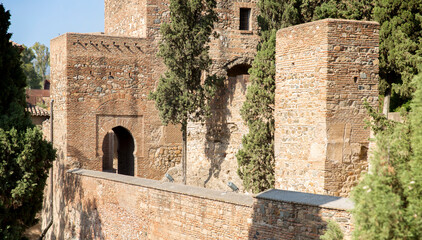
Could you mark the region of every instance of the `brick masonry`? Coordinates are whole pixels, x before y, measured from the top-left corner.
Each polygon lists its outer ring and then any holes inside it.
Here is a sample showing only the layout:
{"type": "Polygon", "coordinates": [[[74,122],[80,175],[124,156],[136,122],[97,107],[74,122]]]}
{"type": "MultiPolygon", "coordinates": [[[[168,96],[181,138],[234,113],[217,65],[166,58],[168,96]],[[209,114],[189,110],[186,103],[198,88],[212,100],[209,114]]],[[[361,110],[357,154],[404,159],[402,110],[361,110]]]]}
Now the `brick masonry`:
{"type": "MultiPolygon", "coordinates": [[[[67,153],[63,163],[69,167],[81,167],[101,171],[103,157],[104,140],[107,133],[115,127],[120,126],[128,130],[133,136],[135,147],[133,154],[135,158],[135,176],[156,179],[161,178],[167,170],[153,163],[156,156],[149,155],[150,149],[170,148],[178,148],[180,144],[180,132],[174,130],[174,126],[162,126],[153,102],[148,99],[148,95],[155,85],[154,79],[160,77],[155,71],[163,64],[153,57],[156,51],[151,50],[150,42],[140,38],[120,37],[92,34],[77,34],[69,33],[52,40],[51,46],[52,92],[56,93],[56,89],[64,83],[58,79],[66,79],[64,82],[66,90],[60,94],[63,100],[57,99],[55,106],[55,120],[60,121],[66,119],[67,124],[60,126],[55,125],[55,129],[65,130],[66,144],[65,148],[67,153]],[[55,69],[62,68],[65,66],[64,72],[59,72],[55,69]],[[67,57],[63,57],[60,51],[64,51],[67,57]],[[61,117],[62,112],[67,116],[61,117]],[[62,59],[66,63],[61,63],[62,59]]],[[[159,151],[157,157],[163,157],[164,151],[159,151]]]]}
{"type": "Polygon", "coordinates": [[[293,239],[318,239],[325,227],[329,218],[338,222],[348,239],[352,230],[350,215],[347,211],[351,205],[344,199],[326,196],[309,196],[301,194],[293,197],[298,199],[297,203],[290,201],[287,197],[296,193],[274,190],[254,196],[186,186],[101,172],[85,170],[74,170],[66,174],[68,186],[72,186],[72,191],[66,191],[63,200],[63,218],[61,218],[60,228],[54,233],[54,238],[63,239],[293,239]],[[306,202],[314,197],[312,205],[306,202]]]}
{"type": "Polygon", "coordinates": [[[347,196],[362,172],[367,169],[367,154],[370,131],[364,128],[367,116],[363,103],[366,98],[371,106],[377,106],[378,82],[378,23],[357,21],[327,19],[278,30],[277,37],[276,69],[275,128],[276,188],[340,196],[347,196]]]}
{"type": "MultiPolygon", "coordinates": [[[[154,102],[148,100],[147,96],[154,88],[165,69],[161,59],[157,57],[160,24],[168,20],[169,14],[167,1],[149,0],[105,0],[105,33],[91,34],[68,33],[52,40],[51,47],[52,91],[63,89],[60,93],[52,93],[58,97],[55,109],[58,119],[67,122],[56,126],[63,134],[60,142],[66,138],[64,161],[65,167],[79,167],[102,171],[105,152],[109,153],[106,135],[115,127],[122,126],[130,132],[134,140],[135,176],[153,179],[161,179],[167,171],[171,173],[177,181],[181,181],[180,163],[181,153],[181,135],[177,126],[162,127],[154,102]]],[[[212,72],[227,79],[225,87],[235,88],[219,90],[226,96],[215,110],[213,118],[205,123],[191,123],[188,140],[189,144],[188,163],[188,184],[218,189],[227,189],[227,181],[234,181],[240,188],[242,184],[237,174],[237,161],[234,156],[241,143],[241,136],[248,132],[240,118],[239,111],[243,101],[246,89],[247,70],[250,66],[256,51],[258,26],[255,20],[258,13],[255,0],[249,0],[241,2],[219,1],[216,9],[220,20],[215,26],[216,38],[212,38],[210,45],[210,54],[213,60],[212,72]],[[251,21],[249,30],[239,30],[239,8],[251,8],[251,21]],[[216,127],[230,130],[217,132],[216,127]],[[231,113],[237,118],[232,121],[231,113]],[[237,106],[231,104],[234,98],[237,106]]]]}
{"type": "MultiPolygon", "coordinates": [[[[272,239],[317,239],[329,218],[334,218],[348,235],[353,228],[350,221],[350,214],[343,209],[281,198],[230,194],[218,199],[214,196],[225,193],[184,186],[176,191],[168,184],[146,179],[162,179],[167,171],[180,183],[181,134],[178,126],[162,126],[153,102],[146,97],[155,87],[160,76],[165,70],[162,60],[157,57],[160,24],[168,19],[168,2],[156,0],[105,0],[105,34],[88,34],[68,33],[51,40],[51,96],[54,100],[53,138],[58,154],[52,177],[54,183],[46,188],[43,215],[43,229],[53,216],[54,222],[47,239],[87,238],[104,239],[214,239],[272,239]],[[119,126],[127,130],[133,140],[134,175],[138,178],[109,173],[102,173],[104,156],[114,151],[108,133],[119,126]],[[82,168],[81,172],[66,173],[72,168],[82,168]]],[[[330,19],[288,28],[278,32],[276,61],[277,79],[275,114],[276,124],[275,148],[276,158],[276,188],[346,197],[362,171],[367,168],[367,154],[369,131],[363,129],[364,111],[362,104],[364,97],[373,105],[377,103],[378,55],[378,25],[372,22],[361,22],[330,19]]],[[[228,190],[227,182],[232,181],[243,190],[237,171],[236,151],[241,147],[241,138],[248,131],[239,114],[249,81],[247,73],[256,52],[258,26],[256,21],[251,21],[250,30],[239,30],[239,8],[251,8],[251,19],[257,19],[256,0],[218,1],[217,9],[219,20],[215,27],[218,36],[210,41],[210,54],[213,60],[212,71],[225,78],[225,84],[212,104],[212,117],[203,123],[188,123],[188,184],[207,188],[228,190]]]]}

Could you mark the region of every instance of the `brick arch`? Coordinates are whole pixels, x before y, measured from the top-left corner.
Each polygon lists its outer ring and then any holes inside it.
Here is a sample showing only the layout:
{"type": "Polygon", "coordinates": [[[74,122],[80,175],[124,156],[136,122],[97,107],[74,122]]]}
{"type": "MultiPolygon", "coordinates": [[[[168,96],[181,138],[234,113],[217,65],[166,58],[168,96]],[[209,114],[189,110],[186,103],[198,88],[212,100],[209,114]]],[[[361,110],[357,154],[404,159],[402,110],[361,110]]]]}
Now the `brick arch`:
{"type": "Polygon", "coordinates": [[[119,126],[124,128],[128,130],[133,137],[134,147],[133,153],[134,157],[134,174],[136,177],[139,173],[138,171],[139,161],[142,161],[143,156],[144,152],[143,119],[143,115],[97,115],[97,119],[96,122],[97,126],[96,135],[97,142],[96,151],[96,158],[98,162],[97,166],[100,166],[95,170],[101,171],[102,169],[103,150],[102,147],[103,141],[107,134],[114,128],[119,126]]]}
{"type": "Polygon", "coordinates": [[[127,175],[134,176],[135,172],[135,157],[134,152],[135,144],[133,136],[129,130],[121,126],[116,126],[110,131],[104,137],[101,145],[103,154],[101,158],[102,162],[102,171],[111,172],[127,175]],[[118,159],[115,163],[114,159],[118,159]]]}
{"type": "Polygon", "coordinates": [[[228,71],[236,66],[241,65],[245,65],[252,66],[253,58],[245,57],[236,57],[238,58],[230,59],[230,60],[223,63],[221,67],[221,75],[222,73],[225,77],[227,75],[228,71]]]}
{"type": "MultiPolygon", "coordinates": [[[[134,129],[134,124],[137,124],[136,123],[132,121],[135,120],[131,118],[136,118],[136,116],[120,116],[117,115],[113,116],[104,116],[105,119],[107,117],[111,119],[104,121],[104,124],[100,124],[99,123],[97,133],[99,141],[100,140],[104,139],[104,138],[109,131],[110,131],[115,127],[116,127],[120,126],[126,129],[133,135],[134,129]]],[[[134,152],[135,153],[136,153],[138,149],[137,148],[137,141],[134,136],[135,147],[134,152]]],[[[99,153],[100,155],[101,153],[101,149],[99,151],[97,147],[97,157],[99,153]]],[[[101,148],[101,142],[99,142],[99,147],[101,148]]],[[[98,121],[97,119],[97,123],[98,125],[98,121]]]]}
{"type": "MultiPolygon", "coordinates": [[[[104,111],[109,112],[114,110],[115,111],[116,110],[116,106],[122,106],[118,109],[121,110],[129,110],[128,106],[129,107],[132,107],[136,100],[131,94],[123,93],[117,93],[113,94],[107,95],[100,99],[100,101],[96,110],[97,113],[103,113],[104,111]],[[107,109],[107,108],[111,108],[112,109],[107,109]],[[118,105],[115,104],[118,103],[118,105]]],[[[129,109],[133,111],[136,108],[131,108],[129,109]]]]}

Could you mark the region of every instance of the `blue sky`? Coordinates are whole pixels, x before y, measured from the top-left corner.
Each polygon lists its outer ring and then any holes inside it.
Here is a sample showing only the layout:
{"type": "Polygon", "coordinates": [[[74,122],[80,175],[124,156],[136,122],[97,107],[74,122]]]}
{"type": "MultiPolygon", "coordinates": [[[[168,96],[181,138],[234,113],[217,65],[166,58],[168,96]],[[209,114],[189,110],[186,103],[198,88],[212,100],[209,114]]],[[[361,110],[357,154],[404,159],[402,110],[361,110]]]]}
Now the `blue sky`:
{"type": "Polygon", "coordinates": [[[0,0],[6,10],[10,10],[11,16],[11,25],[8,31],[12,33],[12,40],[20,44],[24,44],[31,47],[35,42],[39,42],[49,47],[51,39],[67,32],[77,32],[81,33],[96,32],[104,32],[104,0],[0,0]]]}

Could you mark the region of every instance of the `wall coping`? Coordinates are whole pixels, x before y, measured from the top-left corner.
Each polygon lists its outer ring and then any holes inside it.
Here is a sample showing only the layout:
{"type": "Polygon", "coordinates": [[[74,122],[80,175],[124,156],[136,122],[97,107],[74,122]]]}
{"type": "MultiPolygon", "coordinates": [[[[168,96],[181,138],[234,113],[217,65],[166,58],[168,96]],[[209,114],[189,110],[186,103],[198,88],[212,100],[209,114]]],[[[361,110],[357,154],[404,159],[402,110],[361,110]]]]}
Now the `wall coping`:
{"type": "Polygon", "coordinates": [[[139,42],[145,42],[150,41],[149,39],[145,38],[133,37],[129,36],[125,36],[111,35],[101,32],[81,33],[73,32],[67,32],[65,33],[60,35],[56,37],[51,39],[50,41],[66,36],[74,36],[93,37],[102,38],[106,39],[106,38],[114,40],[123,40],[125,39],[134,41],[139,42]]]}
{"type": "Polygon", "coordinates": [[[332,196],[291,191],[275,189],[265,191],[254,196],[246,194],[216,190],[198,187],[179,184],[130,176],[112,173],[96,171],[84,169],[73,169],[66,172],[68,173],[83,176],[102,179],[138,186],[186,195],[228,203],[240,205],[248,207],[252,207],[254,203],[254,198],[260,200],[260,199],[312,206],[330,209],[344,210],[346,211],[354,208],[354,204],[350,199],[346,198],[332,196]]]}
{"type": "Polygon", "coordinates": [[[380,25],[378,22],[374,21],[351,20],[349,19],[343,19],[325,18],[327,19],[323,19],[309,22],[301,24],[294,25],[289,27],[282,28],[277,31],[277,35],[285,31],[289,31],[292,29],[301,28],[314,25],[319,25],[333,23],[341,23],[348,24],[346,23],[354,24],[352,23],[364,25],[365,24],[371,25],[375,25],[379,26],[380,25]]]}
{"type": "Polygon", "coordinates": [[[66,171],[69,173],[84,176],[103,179],[138,186],[170,192],[180,194],[186,195],[228,203],[240,205],[248,207],[252,207],[254,202],[253,196],[249,195],[232,192],[228,192],[185,185],[180,184],[142,178],[112,173],[96,171],[84,169],[73,169],[66,171]]]}
{"type": "Polygon", "coordinates": [[[255,198],[276,201],[292,203],[300,204],[319,207],[324,208],[342,210],[350,210],[354,208],[354,203],[348,198],[339,197],[333,196],[308,193],[292,191],[283,190],[275,189],[271,189],[256,195],[255,198]]]}

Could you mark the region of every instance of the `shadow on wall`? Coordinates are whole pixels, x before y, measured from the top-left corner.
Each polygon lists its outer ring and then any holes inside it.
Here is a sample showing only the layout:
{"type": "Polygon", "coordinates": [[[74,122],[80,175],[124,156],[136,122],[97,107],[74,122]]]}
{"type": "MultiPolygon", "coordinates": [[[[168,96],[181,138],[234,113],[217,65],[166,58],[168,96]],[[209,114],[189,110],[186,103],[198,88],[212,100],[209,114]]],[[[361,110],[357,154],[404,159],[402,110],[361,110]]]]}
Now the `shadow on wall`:
{"type": "MultiPolygon", "coordinates": [[[[84,190],[79,178],[76,174],[63,173],[63,176],[65,176],[65,194],[63,203],[67,206],[76,206],[70,203],[81,202],[73,209],[68,209],[68,213],[73,215],[76,217],[66,217],[69,219],[77,219],[77,222],[70,222],[66,219],[64,223],[68,225],[67,229],[71,229],[70,236],[63,236],[66,238],[89,239],[105,239],[105,237],[102,228],[102,222],[99,214],[97,208],[97,199],[93,199],[88,196],[84,195],[84,190]]],[[[60,223],[63,223],[62,218],[60,223]]],[[[64,209],[65,205],[64,207],[60,209],[64,209]]],[[[62,230],[65,226],[64,224],[62,230]]],[[[66,214],[62,214],[62,216],[66,214]]]]}
{"type": "MultiPolygon", "coordinates": [[[[54,212],[56,213],[53,218],[59,218],[54,220],[55,223],[49,231],[50,239],[105,239],[103,232],[101,219],[97,210],[97,199],[92,199],[84,193],[84,189],[77,175],[66,173],[70,169],[64,165],[62,161],[57,160],[55,165],[54,200],[54,212]],[[82,202],[79,204],[72,204],[77,202],[82,202]],[[76,219],[76,221],[71,221],[71,219],[76,219]]],[[[83,153],[77,152],[78,155],[83,153]]]]}
{"type": "Polygon", "coordinates": [[[249,65],[245,64],[241,64],[233,67],[227,71],[228,76],[224,83],[224,85],[217,90],[216,96],[211,103],[211,117],[205,121],[206,131],[205,140],[205,155],[210,163],[210,167],[207,179],[203,182],[205,188],[212,177],[217,178],[220,176],[221,166],[226,159],[227,155],[227,150],[231,142],[232,133],[238,130],[238,126],[234,120],[233,122],[233,117],[235,114],[239,115],[242,102],[239,107],[232,103],[234,102],[236,97],[235,94],[241,93],[245,96],[247,86],[246,79],[242,76],[248,74],[249,65]],[[239,113],[233,113],[237,110],[239,113]],[[240,87],[242,89],[236,89],[240,87]]]}
{"type": "Polygon", "coordinates": [[[340,226],[346,238],[349,239],[351,235],[351,225],[350,214],[346,210],[351,208],[353,204],[347,199],[338,197],[280,190],[273,189],[257,195],[253,208],[252,223],[250,227],[248,239],[263,239],[267,240],[272,239],[319,239],[326,229],[328,218],[336,221],[340,226]]]}

